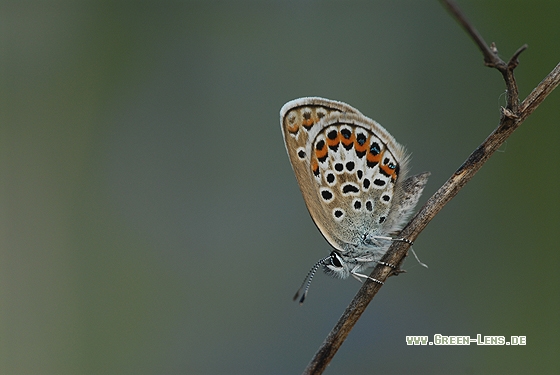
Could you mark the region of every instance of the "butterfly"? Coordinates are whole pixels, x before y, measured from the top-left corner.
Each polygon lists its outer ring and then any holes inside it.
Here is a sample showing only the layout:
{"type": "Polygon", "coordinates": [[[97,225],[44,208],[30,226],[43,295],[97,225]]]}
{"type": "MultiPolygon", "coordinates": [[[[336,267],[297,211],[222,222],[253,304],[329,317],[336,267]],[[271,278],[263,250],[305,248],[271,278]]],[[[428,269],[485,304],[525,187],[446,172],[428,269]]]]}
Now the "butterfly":
{"type": "Polygon", "coordinates": [[[297,299],[300,290],[307,284],[299,302],[305,299],[313,276],[319,267],[333,277],[344,279],[351,275],[358,280],[367,279],[382,283],[360,272],[375,265],[387,251],[392,241],[399,240],[413,244],[405,239],[396,239],[390,236],[400,232],[417,203],[430,175],[426,172],[407,178],[410,156],[400,144],[380,125],[346,103],[317,97],[306,97],[290,101],[283,106],[280,112],[280,122],[287,152],[308,210],[315,224],[333,249],[328,256],[320,260],[312,267],[293,300],[297,299]]]}

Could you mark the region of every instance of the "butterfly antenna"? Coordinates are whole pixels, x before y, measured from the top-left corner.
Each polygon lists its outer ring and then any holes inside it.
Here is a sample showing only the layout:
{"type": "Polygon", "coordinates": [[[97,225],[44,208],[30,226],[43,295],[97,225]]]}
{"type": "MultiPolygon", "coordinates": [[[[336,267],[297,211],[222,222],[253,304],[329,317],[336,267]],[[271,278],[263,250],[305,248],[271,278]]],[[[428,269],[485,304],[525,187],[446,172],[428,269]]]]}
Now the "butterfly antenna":
{"type": "Polygon", "coordinates": [[[300,292],[305,285],[305,288],[303,293],[299,301],[300,305],[303,304],[304,301],[310,286],[312,280],[316,272],[320,266],[324,264],[324,262],[330,258],[330,254],[329,256],[318,261],[310,270],[307,275],[304,279],[300,287],[297,291],[293,298],[294,302],[298,297],[300,292]]]}

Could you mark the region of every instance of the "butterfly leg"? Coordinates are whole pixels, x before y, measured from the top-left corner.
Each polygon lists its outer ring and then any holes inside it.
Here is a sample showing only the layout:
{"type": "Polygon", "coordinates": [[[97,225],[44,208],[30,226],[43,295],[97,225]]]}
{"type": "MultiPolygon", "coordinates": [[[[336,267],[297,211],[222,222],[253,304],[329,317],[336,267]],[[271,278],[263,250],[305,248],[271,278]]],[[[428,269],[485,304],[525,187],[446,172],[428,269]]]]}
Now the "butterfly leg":
{"type": "Polygon", "coordinates": [[[379,239],[393,241],[397,241],[404,242],[410,245],[413,245],[413,242],[405,238],[395,238],[383,236],[374,236],[370,238],[373,239],[379,239]]]}
{"type": "Polygon", "coordinates": [[[410,249],[418,263],[422,266],[426,268],[428,268],[428,265],[420,261],[416,253],[415,252],[411,246],[410,249]]]}
{"type": "MultiPolygon", "coordinates": [[[[375,236],[371,238],[378,239],[389,240],[396,241],[400,241],[405,242],[412,246],[413,242],[407,239],[403,238],[396,238],[377,236],[375,236]]],[[[410,247],[410,249],[415,258],[420,265],[428,269],[428,265],[420,261],[420,260],[412,247],[410,247]]],[[[388,266],[396,270],[398,268],[397,267],[391,264],[383,262],[377,262],[380,264],[388,266]]]]}
{"type": "Polygon", "coordinates": [[[355,268],[351,271],[351,275],[356,279],[361,282],[364,282],[359,278],[368,279],[381,285],[382,285],[385,283],[381,281],[371,277],[367,275],[356,272],[357,267],[355,268]]]}
{"type": "MultiPolygon", "coordinates": [[[[405,238],[396,238],[381,236],[373,236],[372,239],[377,239],[395,241],[399,241],[404,242],[412,246],[413,242],[405,238]]],[[[410,247],[410,249],[418,263],[422,266],[426,268],[428,268],[428,266],[424,263],[420,261],[417,255],[412,247],[410,247]]],[[[379,263],[390,267],[394,269],[397,269],[397,267],[391,264],[383,262],[377,262],[379,263]]]]}
{"type": "Polygon", "coordinates": [[[382,265],[387,266],[395,270],[398,268],[394,265],[386,262],[378,261],[377,263],[382,265]]]}

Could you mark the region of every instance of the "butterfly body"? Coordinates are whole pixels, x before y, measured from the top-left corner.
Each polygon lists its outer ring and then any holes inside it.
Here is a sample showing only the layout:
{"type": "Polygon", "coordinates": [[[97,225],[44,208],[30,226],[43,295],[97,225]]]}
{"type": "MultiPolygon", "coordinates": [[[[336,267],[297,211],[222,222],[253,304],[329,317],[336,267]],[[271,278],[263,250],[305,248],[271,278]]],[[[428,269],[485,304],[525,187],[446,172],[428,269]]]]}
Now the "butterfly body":
{"type": "Polygon", "coordinates": [[[429,172],[406,179],[409,157],[404,148],[380,125],[346,103],[315,97],[297,99],[286,103],[281,110],[281,126],[287,151],[306,204],[312,218],[320,231],[334,249],[330,256],[320,261],[326,272],[336,277],[361,276],[359,272],[374,265],[386,252],[391,242],[387,236],[400,231],[417,202],[428,178],[429,172]]]}

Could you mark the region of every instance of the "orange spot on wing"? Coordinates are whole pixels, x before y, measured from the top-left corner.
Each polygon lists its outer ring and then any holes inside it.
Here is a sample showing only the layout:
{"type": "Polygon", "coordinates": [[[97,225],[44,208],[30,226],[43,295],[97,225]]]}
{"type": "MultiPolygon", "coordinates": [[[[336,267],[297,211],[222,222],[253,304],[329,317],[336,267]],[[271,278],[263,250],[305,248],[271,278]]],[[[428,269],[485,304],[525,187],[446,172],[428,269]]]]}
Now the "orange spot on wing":
{"type": "Polygon", "coordinates": [[[340,140],[346,149],[347,149],[351,148],[348,146],[353,146],[353,144],[356,140],[356,136],[353,131],[346,128],[340,130],[339,135],[340,140]]]}
{"type": "Polygon", "coordinates": [[[319,166],[317,160],[313,160],[312,164],[311,162],[311,167],[313,174],[317,176],[319,173],[319,166]]]}
{"type": "Polygon", "coordinates": [[[315,149],[315,154],[317,158],[317,159],[321,159],[326,157],[328,152],[328,148],[325,146],[323,146],[323,148],[319,150],[320,149],[315,149]]]}
{"type": "Polygon", "coordinates": [[[341,136],[340,132],[337,132],[337,136],[333,139],[330,139],[327,135],[326,139],[327,145],[333,147],[333,146],[337,146],[340,142],[343,137],[341,136]]]}
{"type": "Polygon", "coordinates": [[[389,166],[387,165],[380,165],[380,167],[387,175],[391,176],[392,179],[395,180],[397,176],[396,175],[396,170],[394,169],[389,168],[389,166]]]}
{"type": "Polygon", "coordinates": [[[382,150],[379,154],[375,155],[373,153],[369,152],[368,152],[366,157],[368,162],[375,163],[379,163],[383,155],[383,151],[382,150]]]}
{"type": "Polygon", "coordinates": [[[304,119],[302,123],[302,125],[308,128],[309,128],[314,124],[314,120],[311,118],[307,119],[304,119]]]}
{"type": "Polygon", "coordinates": [[[291,124],[293,125],[288,124],[287,127],[286,127],[289,133],[296,134],[299,130],[299,125],[297,123],[291,124]]]}
{"type": "Polygon", "coordinates": [[[353,134],[354,144],[354,146],[356,151],[361,153],[367,151],[369,143],[369,136],[366,140],[363,145],[360,145],[358,141],[353,134]]]}
{"type": "Polygon", "coordinates": [[[357,141],[356,140],[354,133],[351,134],[350,138],[348,138],[348,139],[342,136],[341,137],[339,132],[339,137],[344,146],[349,146],[357,141]]]}

